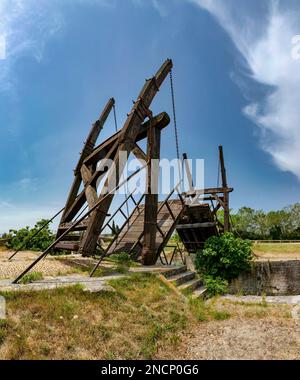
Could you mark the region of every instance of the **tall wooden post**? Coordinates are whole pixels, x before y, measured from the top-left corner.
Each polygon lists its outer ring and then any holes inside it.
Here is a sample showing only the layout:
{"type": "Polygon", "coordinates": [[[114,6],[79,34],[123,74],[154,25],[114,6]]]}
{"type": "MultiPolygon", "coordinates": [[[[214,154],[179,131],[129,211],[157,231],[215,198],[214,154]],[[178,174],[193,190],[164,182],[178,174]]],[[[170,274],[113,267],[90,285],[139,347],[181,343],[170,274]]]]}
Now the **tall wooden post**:
{"type": "Polygon", "coordinates": [[[154,265],[157,259],[156,254],[157,250],[156,247],[157,221],[158,199],[158,184],[159,168],[158,164],[160,157],[160,144],[161,132],[159,128],[153,126],[149,128],[147,139],[148,137],[147,146],[147,158],[148,162],[147,173],[147,192],[145,198],[144,230],[144,236],[142,254],[142,261],[144,265],[154,265]]]}
{"type": "MultiPolygon", "coordinates": [[[[225,191],[223,196],[224,208],[224,231],[225,233],[230,231],[230,217],[229,196],[229,192],[225,191]]],[[[223,147],[219,145],[219,157],[221,173],[222,182],[222,186],[225,190],[226,189],[228,188],[226,170],[224,160],[223,147]]]]}
{"type": "Polygon", "coordinates": [[[189,187],[189,191],[193,191],[194,190],[194,186],[192,176],[189,165],[188,160],[187,154],[185,153],[183,153],[183,161],[185,165],[186,173],[188,179],[189,187]]]}

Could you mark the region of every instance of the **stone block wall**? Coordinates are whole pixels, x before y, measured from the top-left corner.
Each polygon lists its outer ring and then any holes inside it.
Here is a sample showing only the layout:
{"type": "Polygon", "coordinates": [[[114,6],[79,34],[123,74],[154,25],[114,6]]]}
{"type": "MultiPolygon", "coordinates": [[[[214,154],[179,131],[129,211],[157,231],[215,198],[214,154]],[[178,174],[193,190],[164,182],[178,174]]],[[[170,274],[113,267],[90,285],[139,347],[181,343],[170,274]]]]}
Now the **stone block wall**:
{"type": "Polygon", "coordinates": [[[238,279],[234,280],[229,287],[229,293],[233,294],[240,293],[246,295],[260,295],[264,293],[267,295],[300,295],[300,260],[289,260],[285,261],[258,261],[253,263],[252,268],[250,272],[241,274],[238,279]]]}

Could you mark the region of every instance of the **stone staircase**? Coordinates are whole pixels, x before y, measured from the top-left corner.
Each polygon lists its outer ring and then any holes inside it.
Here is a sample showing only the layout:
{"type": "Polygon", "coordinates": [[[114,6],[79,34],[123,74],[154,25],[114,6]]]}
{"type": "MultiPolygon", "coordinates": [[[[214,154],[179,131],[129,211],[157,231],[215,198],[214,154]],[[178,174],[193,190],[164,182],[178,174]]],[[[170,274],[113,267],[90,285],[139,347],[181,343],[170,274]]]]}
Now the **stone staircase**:
{"type": "Polygon", "coordinates": [[[186,265],[184,265],[179,267],[173,268],[163,273],[164,277],[172,284],[174,285],[181,291],[185,294],[190,294],[194,298],[204,298],[206,294],[206,289],[204,285],[202,280],[197,277],[196,272],[189,270],[186,265]]]}

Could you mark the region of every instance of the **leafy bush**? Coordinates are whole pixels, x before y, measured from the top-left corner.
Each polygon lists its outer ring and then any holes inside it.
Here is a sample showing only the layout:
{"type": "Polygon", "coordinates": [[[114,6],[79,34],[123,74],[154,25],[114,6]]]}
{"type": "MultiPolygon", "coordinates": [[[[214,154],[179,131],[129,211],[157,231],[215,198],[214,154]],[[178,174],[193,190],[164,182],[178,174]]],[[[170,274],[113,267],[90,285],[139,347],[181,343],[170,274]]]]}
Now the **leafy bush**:
{"type": "Polygon", "coordinates": [[[237,238],[231,233],[226,233],[219,237],[214,236],[208,239],[205,244],[204,250],[197,253],[195,265],[197,269],[206,275],[211,276],[215,279],[220,278],[229,281],[237,277],[242,272],[249,270],[252,257],[251,242],[237,238]]]}
{"type": "Polygon", "coordinates": [[[228,288],[228,281],[219,277],[213,278],[215,277],[210,276],[206,276],[204,280],[205,286],[207,290],[207,295],[210,297],[212,297],[216,295],[221,295],[226,293],[228,288]]]}
{"type": "Polygon", "coordinates": [[[47,220],[43,219],[34,224],[36,225],[31,230],[28,226],[24,228],[17,230],[10,230],[10,234],[11,238],[7,243],[7,247],[11,249],[19,249],[24,243],[25,245],[23,249],[27,249],[35,251],[44,251],[54,240],[55,236],[51,231],[49,225],[42,230],[37,236],[33,237],[33,236],[43,225],[47,223],[47,220]]]}

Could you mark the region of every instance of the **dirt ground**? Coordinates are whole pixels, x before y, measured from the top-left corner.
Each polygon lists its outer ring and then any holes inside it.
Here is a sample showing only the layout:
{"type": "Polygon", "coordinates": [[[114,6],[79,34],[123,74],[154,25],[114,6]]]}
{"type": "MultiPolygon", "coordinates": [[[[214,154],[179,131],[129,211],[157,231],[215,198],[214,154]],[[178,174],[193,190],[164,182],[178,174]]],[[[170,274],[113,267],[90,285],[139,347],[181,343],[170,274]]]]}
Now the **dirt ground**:
{"type": "Polygon", "coordinates": [[[184,357],[186,359],[199,359],[240,360],[268,360],[276,359],[279,360],[293,360],[300,359],[300,326],[299,322],[293,320],[289,321],[275,320],[267,318],[263,320],[244,320],[234,319],[226,321],[218,321],[212,322],[206,326],[203,326],[190,337],[184,357]]]}
{"type": "Polygon", "coordinates": [[[196,325],[192,331],[183,339],[183,343],[180,349],[178,358],[182,359],[229,360],[293,360],[300,359],[300,320],[292,318],[292,305],[270,305],[250,303],[236,303],[221,299],[213,306],[221,311],[220,318],[227,318],[223,320],[214,320],[196,325]]]}

